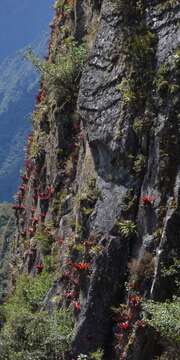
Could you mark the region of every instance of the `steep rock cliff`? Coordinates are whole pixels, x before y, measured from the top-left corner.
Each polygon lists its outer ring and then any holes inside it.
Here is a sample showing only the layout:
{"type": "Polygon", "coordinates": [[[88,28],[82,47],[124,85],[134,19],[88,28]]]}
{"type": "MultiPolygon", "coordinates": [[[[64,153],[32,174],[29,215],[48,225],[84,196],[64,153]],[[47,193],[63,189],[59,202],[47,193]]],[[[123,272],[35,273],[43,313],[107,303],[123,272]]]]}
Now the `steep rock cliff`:
{"type": "Polygon", "coordinates": [[[42,82],[34,115],[34,129],[29,139],[25,172],[15,208],[17,223],[16,252],[14,256],[14,271],[12,278],[14,284],[18,273],[27,272],[33,276],[38,276],[47,269],[47,257],[53,264],[54,280],[41,305],[41,310],[53,311],[58,308],[73,308],[75,321],[74,330],[69,352],[64,357],[68,359],[82,359],[82,354],[89,354],[96,351],[95,360],[103,349],[104,359],[147,359],[178,359],[178,343],[169,341],[155,326],[149,325],[152,314],[144,315],[143,310],[151,299],[160,304],[167,299],[172,301],[174,295],[178,296],[179,220],[179,134],[179,66],[180,62],[179,43],[179,20],[180,6],[178,1],[153,1],[114,0],[94,1],[82,0],[78,1],[56,1],[56,15],[51,25],[52,31],[47,62],[42,64],[32,57],[33,61],[42,73],[42,82]]]}

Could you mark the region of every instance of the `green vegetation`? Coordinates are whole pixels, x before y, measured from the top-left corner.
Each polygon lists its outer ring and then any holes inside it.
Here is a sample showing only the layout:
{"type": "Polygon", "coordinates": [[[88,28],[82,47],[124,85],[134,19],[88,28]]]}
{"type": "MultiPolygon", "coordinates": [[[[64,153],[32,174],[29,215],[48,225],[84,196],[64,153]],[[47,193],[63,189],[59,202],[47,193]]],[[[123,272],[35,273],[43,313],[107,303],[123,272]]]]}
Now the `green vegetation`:
{"type": "Polygon", "coordinates": [[[43,255],[49,255],[51,252],[51,246],[53,241],[53,237],[45,231],[40,231],[36,233],[35,238],[40,246],[41,250],[43,255]]]}
{"type": "Polygon", "coordinates": [[[89,354],[91,355],[81,354],[79,355],[77,359],[78,360],[102,360],[104,352],[102,351],[104,350],[99,349],[95,352],[89,354]]]}
{"type": "Polygon", "coordinates": [[[168,74],[169,70],[168,71],[168,66],[164,64],[162,64],[159,69],[157,75],[155,82],[157,90],[161,96],[166,95],[169,88],[169,83],[167,79],[168,74]]]}
{"type": "Polygon", "coordinates": [[[180,260],[175,258],[172,259],[173,263],[169,266],[164,266],[161,270],[161,276],[164,277],[175,277],[177,276],[178,278],[180,266],[180,260]]]}
{"type": "Polygon", "coordinates": [[[162,302],[156,302],[150,301],[144,302],[143,307],[145,311],[145,316],[146,322],[157,330],[162,336],[178,343],[180,343],[180,299],[175,297],[174,301],[161,303],[162,302]]]}
{"type": "Polygon", "coordinates": [[[123,79],[119,85],[117,85],[117,89],[122,93],[123,99],[125,103],[129,103],[135,101],[136,99],[136,95],[134,91],[134,81],[131,79],[123,79]]]}
{"type": "Polygon", "coordinates": [[[136,174],[140,175],[144,169],[145,163],[145,156],[143,154],[139,154],[136,158],[134,162],[133,170],[134,170],[136,174]]]}
{"type": "Polygon", "coordinates": [[[33,54],[32,50],[29,50],[26,56],[32,63],[41,74],[42,78],[45,82],[45,86],[48,88],[48,92],[55,89],[60,99],[67,102],[71,100],[73,95],[77,93],[77,84],[85,61],[86,55],[86,50],[84,44],[78,45],[71,35],[63,40],[63,44],[61,50],[55,57],[55,61],[52,63],[42,60],[38,58],[33,54]]]}
{"type": "Polygon", "coordinates": [[[2,203],[4,204],[0,204],[0,301],[2,301],[5,296],[8,288],[9,274],[9,265],[11,256],[12,248],[12,243],[13,237],[15,233],[15,222],[14,213],[12,209],[10,204],[2,203]]]}
{"type": "Polygon", "coordinates": [[[102,360],[104,352],[102,351],[104,350],[98,349],[97,351],[90,354],[91,355],[91,359],[94,360],[102,360]]]}
{"type": "Polygon", "coordinates": [[[156,87],[156,89],[161,98],[166,98],[169,94],[173,99],[178,93],[180,88],[178,83],[176,79],[178,79],[179,70],[180,62],[180,52],[179,48],[177,48],[172,56],[170,56],[164,64],[161,64],[156,75],[156,80],[155,78],[154,84],[156,87]]]}
{"type": "MultiPolygon", "coordinates": [[[[54,9],[60,11],[63,9],[64,9],[64,11],[66,14],[72,11],[73,7],[72,5],[69,5],[64,2],[66,1],[60,0],[56,0],[55,4],[54,5],[54,9]]],[[[73,2],[72,3],[73,5],[73,2]]]]}
{"type": "Polygon", "coordinates": [[[137,60],[142,62],[142,64],[151,60],[151,56],[154,51],[155,34],[149,31],[144,31],[144,33],[135,34],[130,40],[130,48],[134,58],[138,59],[137,60]]]}
{"type": "Polygon", "coordinates": [[[1,351],[0,354],[0,360],[61,360],[65,359],[65,355],[68,350],[73,328],[72,317],[70,312],[66,310],[61,310],[55,311],[51,316],[44,312],[32,314],[33,313],[23,313],[20,308],[14,320],[15,321],[8,322],[4,327],[0,336],[1,351]]]}
{"type": "Polygon", "coordinates": [[[72,314],[68,310],[62,309],[54,312],[51,316],[47,313],[40,310],[45,297],[53,282],[53,277],[45,270],[33,279],[30,275],[21,275],[17,281],[16,288],[14,292],[7,302],[0,308],[0,321],[5,323],[0,334],[0,343],[1,345],[0,360],[55,360],[64,359],[65,354],[68,349],[69,343],[72,333],[73,324],[72,319],[72,314]]]}
{"type": "Polygon", "coordinates": [[[35,310],[41,306],[45,296],[47,292],[51,286],[53,282],[53,276],[44,270],[41,274],[33,278],[29,275],[21,275],[18,279],[16,284],[16,288],[13,294],[5,304],[3,307],[6,315],[6,319],[11,321],[11,320],[15,319],[19,311],[23,313],[28,313],[35,310]]]}
{"type": "Polygon", "coordinates": [[[131,237],[136,234],[136,224],[130,220],[124,220],[122,221],[117,221],[117,223],[116,224],[120,232],[124,238],[128,238],[131,237]]]}
{"type": "Polygon", "coordinates": [[[127,63],[126,67],[127,71],[125,76],[119,85],[117,85],[117,89],[122,93],[123,99],[125,104],[136,105],[141,102],[144,101],[147,96],[147,87],[151,81],[152,75],[152,63],[153,65],[152,57],[153,57],[156,40],[155,34],[142,27],[142,25],[138,26],[134,35],[128,37],[125,41],[126,42],[125,51],[127,63]]]}
{"type": "Polygon", "coordinates": [[[54,6],[55,9],[61,10],[63,6],[64,1],[62,0],[56,0],[54,6]]]}
{"type": "Polygon", "coordinates": [[[179,1],[177,0],[164,0],[163,3],[157,4],[155,8],[158,13],[161,13],[162,11],[166,11],[171,8],[176,7],[174,6],[179,5],[179,1]]]}

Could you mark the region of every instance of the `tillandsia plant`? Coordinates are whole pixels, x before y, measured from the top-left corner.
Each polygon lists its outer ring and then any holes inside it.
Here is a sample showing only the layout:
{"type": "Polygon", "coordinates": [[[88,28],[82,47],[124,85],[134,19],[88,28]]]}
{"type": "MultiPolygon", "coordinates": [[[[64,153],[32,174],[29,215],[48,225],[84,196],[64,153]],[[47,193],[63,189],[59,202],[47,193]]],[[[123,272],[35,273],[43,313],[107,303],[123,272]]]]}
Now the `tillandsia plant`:
{"type": "Polygon", "coordinates": [[[118,229],[124,238],[128,238],[131,237],[136,234],[137,230],[135,229],[137,229],[136,225],[133,221],[129,220],[123,220],[121,221],[117,221],[116,226],[117,224],[118,229]]]}

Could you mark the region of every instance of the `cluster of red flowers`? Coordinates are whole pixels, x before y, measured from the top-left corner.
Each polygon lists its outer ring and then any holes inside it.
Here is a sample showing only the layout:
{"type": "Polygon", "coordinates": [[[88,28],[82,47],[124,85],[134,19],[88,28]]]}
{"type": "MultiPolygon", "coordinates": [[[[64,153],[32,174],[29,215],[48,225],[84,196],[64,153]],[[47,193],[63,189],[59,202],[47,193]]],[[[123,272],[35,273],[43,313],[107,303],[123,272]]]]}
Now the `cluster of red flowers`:
{"type": "Polygon", "coordinates": [[[37,271],[38,274],[42,273],[42,272],[44,268],[44,266],[41,262],[39,265],[38,263],[35,267],[37,271]]]}
{"type": "Polygon", "coordinates": [[[123,353],[123,349],[126,347],[129,336],[129,331],[131,331],[136,328],[142,329],[146,326],[145,321],[141,319],[137,319],[140,317],[140,312],[141,308],[140,306],[142,301],[142,297],[139,295],[135,294],[131,294],[128,296],[128,300],[127,305],[124,305],[121,310],[116,316],[116,322],[117,324],[115,328],[115,335],[117,343],[116,348],[120,353],[119,352],[120,359],[126,359],[126,352],[123,353]]]}
{"type": "Polygon", "coordinates": [[[74,263],[73,266],[76,270],[81,271],[85,271],[89,269],[90,265],[89,263],[84,262],[80,262],[78,263],[74,263]]]}
{"type": "Polygon", "coordinates": [[[81,309],[80,302],[76,301],[73,301],[72,303],[75,311],[78,312],[80,312],[81,309]]]}
{"type": "Polygon", "coordinates": [[[144,206],[149,205],[150,205],[154,202],[156,198],[153,196],[148,195],[144,195],[141,200],[141,201],[144,206]]]}
{"type": "Polygon", "coordinates": [[[129,321],[127,321],[125,322],[119,323],[118,326],[121,330],[128,330],[130,327],[129,321]]]}
{"type": "Polygon", "coordinates": [[[41,103],[46,97],[46,91],[43,89],[41,89],[38,94],[36,98],[37,102],[37,104],[41,103]]]}

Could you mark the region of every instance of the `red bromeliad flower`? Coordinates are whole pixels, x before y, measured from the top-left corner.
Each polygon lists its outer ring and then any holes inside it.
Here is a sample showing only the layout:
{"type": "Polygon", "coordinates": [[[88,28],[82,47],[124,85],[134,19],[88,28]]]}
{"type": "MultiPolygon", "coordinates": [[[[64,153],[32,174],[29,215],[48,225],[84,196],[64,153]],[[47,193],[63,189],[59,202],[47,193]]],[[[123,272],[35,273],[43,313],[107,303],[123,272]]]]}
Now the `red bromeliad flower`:
{"type": "Polygon", "coordinates": [[[121,322],[123,323],[118,324],[118,327],[122,330],[128,330],[129,328],[129,322],[127,321],[125,322],[121,322]]]}
{"type": "Polygon", "coordinates": [[[85,271],[89,269],[90,265],[90,264],[85,262],[82,262],[78,263],[74,263],[73,266],[76,270],[81,271],[85,271]]]}
{"type": "Polygon", "coordinates": [[[39,274],[43,271],[44,267],[44,266],[41,262],[39,265],[38,263],[35,267],[37,271],[38,275],[39,274]]]}
{"type": "Polygon", "coordinates": [[[144,206],[149,205],[151,205],[153,203],[156,198],[153,196],[148,195],[144,195],[141,200],[141,201],[144,206]]]}
{"type": "Polygon", "coordinates": [[[75,311],[78,312],[80,312],[81,308],[80,302],[76,301],[72,301],[74,302],[72,303],[75,311]]]}

